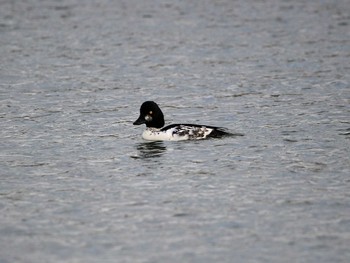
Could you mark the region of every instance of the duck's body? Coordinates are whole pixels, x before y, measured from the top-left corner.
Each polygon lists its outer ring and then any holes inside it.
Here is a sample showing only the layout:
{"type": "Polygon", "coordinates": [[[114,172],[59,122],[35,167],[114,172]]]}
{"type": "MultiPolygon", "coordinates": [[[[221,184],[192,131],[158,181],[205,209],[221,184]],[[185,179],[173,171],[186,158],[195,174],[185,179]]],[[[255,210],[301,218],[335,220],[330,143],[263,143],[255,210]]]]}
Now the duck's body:
{"type": "Polygon", "coordinates": [[[194,140],[203,139],[211,137],[218,138],[227,135],[231,134],[224,129],[225,128],[204,125],[192,124],[172,124],[164,127],[164,116],[158,105],[152,101],[146,101],[141,105],[139,118],[133,123],[135,125],[146,124],[147,128],[142,135],[143,139],[147,140],[156,141],[173,141],[190,140],[194,140]]]}
{"type": "Polygon", "coordinates": [[[174,141],[187,140],[200,139],[204,139],[208,137],[219,137],[223,135],[224,131],[216,127],[195,125],[193,124],[172,124],[161,129],[153,128],[148,128],[142,133],[142,137],[146,140],[155,140],[174,141]]]}

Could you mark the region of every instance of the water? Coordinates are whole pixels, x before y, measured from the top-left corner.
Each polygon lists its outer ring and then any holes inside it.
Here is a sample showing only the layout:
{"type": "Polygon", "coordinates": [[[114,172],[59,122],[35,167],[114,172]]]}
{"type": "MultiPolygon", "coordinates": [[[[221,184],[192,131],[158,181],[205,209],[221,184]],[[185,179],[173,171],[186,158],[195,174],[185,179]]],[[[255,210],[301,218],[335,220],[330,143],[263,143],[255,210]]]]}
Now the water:
{"type": "Polygon", "coordinates": [[[83,1],[73,0],[51,1],[4,1],[0,1],[0,55],[1,59],[0,82],[0,172],[0,262],[286,262],[348,262],[350,257],[350,197],[349,193],[350,155],[349,139],[350,133],[350,60],[349,1],[199,1],[83,1]],[[222,126],[245,135],[217,140],[178,142],[146,142],[141,139],[142,127],[133,125],[142,102],[150,99],[159,103],[165,114],[166,122],[190,122],[222,126]]]}

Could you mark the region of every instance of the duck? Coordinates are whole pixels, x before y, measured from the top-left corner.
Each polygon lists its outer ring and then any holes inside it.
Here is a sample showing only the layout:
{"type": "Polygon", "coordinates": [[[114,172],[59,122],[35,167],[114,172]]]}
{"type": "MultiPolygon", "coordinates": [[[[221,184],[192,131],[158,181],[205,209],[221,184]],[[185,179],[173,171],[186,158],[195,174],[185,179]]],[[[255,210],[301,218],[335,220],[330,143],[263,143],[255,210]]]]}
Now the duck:
{"type": "Polygon", "coordinates": [[[133,122],[133,125],[138,125],[145,124],[147,129],[142,132],[142,138],[149,141],[173,141],[194,140],[198,140],[210,138],[220,138],[226,136],[233,135],[225,128],[205,125],[193,124],[171,124],[164,127],[165,123],[164,119],[164,115],[157,103],[153,101],[146,101],[141,104],[140,110],[140,114],[137,120],[133,122]]]}

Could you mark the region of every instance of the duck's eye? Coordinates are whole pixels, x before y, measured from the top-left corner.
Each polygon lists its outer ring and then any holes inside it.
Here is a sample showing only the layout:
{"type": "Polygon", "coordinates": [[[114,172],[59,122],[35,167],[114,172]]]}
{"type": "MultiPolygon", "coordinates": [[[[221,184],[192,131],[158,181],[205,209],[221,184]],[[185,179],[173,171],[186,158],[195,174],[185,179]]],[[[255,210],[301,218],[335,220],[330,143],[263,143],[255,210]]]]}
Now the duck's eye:
{"type": "Polygon", "coordinates": [[[150,111],[149,114],[152,115],[153,113],[153,111],[150,111]]]}

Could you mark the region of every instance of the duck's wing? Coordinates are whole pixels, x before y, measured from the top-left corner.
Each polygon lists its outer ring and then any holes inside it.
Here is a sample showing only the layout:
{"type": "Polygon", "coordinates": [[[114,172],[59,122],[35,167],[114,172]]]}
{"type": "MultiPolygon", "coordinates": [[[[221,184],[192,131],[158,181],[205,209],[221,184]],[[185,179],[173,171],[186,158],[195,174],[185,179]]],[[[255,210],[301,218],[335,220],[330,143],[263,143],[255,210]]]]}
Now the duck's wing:
{"type": "Polygon", "coordinates": [[[188,136],[190,140],[191,139],[202,139],[211,137],[212,138],[220,138],[224,136],[228,136],[233,135],[228,129],[221,127],[193,124],[171,124],[161,129],[161,131],[171,131],[174,135],[183,136],[188,136]]]}

